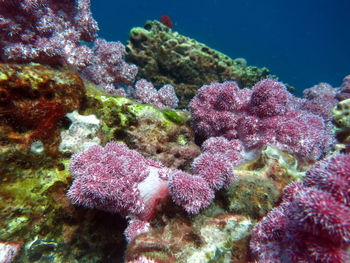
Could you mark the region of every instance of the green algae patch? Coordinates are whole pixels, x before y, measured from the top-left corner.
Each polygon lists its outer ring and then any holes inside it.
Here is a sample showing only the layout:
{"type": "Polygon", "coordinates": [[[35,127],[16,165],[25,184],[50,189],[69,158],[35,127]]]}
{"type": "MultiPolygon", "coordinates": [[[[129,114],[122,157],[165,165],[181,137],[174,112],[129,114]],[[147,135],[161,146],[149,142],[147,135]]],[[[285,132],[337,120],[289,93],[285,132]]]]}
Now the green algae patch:
{"type": "Polygon", "coordinates": [[[71,183],[72,178],[68,171],[69,159],[61,159],[59,165],[48,168],[23,169],[23,168],[12,169],[12,174],[8,171],[0,175],[1,180],[0,189],[0,240],[4,242],[17,242],[23,245],[16,262],[26,263],[43,262],[52,262],[56,263],[67,262],[73,263],[105,261],[112,254],[116,255],[118,248],[122,246],[123,238],[122,234],[126,224],[117,216],[93,210],[88,210],[73,206],[65,195],[71,183]]]}
{"type": "Polygon", "coordinates": [[[171,121],[175,123],[184,124],[186,121],[186,119],[179,115],[176,111],[168,109],[166,109],[162,111],[165,117],[171,121]]]}
{"type": "MultiPolygon", "coordinates": [[[[1,199],[0,208],[1,212],[0,233],[0,239],[5,240],[18,241],[18,238],[25,238],[28,232],[32,232],[31,228],[37,220],[41,221],[44,215],[49,211],[47,207],[56,208],[60,204],[52,202],[48,193],[49,189],[53,187],[57,184],[61,184],[67,187],[69,185],[70,177],[69,173],[65,170],[61,171],[55,167],[51,169],[27,170],[15,170],[13,174],[8,174],[4,176],[0,187],[1,191],[1,199]]],[[[69,162],[65,161],[65,165],[67,166],[69,162]]]]}

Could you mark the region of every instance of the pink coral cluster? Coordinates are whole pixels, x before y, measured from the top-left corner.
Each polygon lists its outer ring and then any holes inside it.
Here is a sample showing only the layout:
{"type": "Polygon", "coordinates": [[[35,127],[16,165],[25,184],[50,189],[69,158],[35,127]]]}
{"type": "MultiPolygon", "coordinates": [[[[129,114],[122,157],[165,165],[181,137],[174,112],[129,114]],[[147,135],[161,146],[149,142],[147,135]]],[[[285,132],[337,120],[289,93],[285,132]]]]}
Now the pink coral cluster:
{"type": "Polygon", "coordinates": [[[124,60],[125,49],[124,45],[120,42],[108,42],[102,39],[97,39],[94,44],[93,55],[91,60],[91,64],[82,70],[82,75],[87,79],[103,88],[107,92],[112,94],[123,95],[119,93],[123,88],[117,89],[116,90],[115,83],[122,83],[126,85],[132,84],[136,75],[138,71],[136,65],[131,64],[127,64],[124,60]]]}
{"type": "Polygon", "coordinates": [[[0,45],[1,59],[5,61],[24,62],[36,62],[44,64],[70,65],[79,68],[86,66],[89,62],[92,52],[88,47],[79,45],[80,41],[92,42],[96,37],[98,29],[97,23],[92,17],[90,10],[90,0],[82,0],[74,1],[66,0],[62,1],[44,0],[18,0],[6,1],[2,0],[0,6],[0,45]]]}
{"type": "Polygon", "coordinates": [[[169,84],[162,87],[158,90],[154,87],[152,83],[145,80],[146,79],[141,79],[136,82],[134,87],[129,89],[130,94],[132,98],[136,99],[138,102],[155,106],[160,109],[172,109],[177,107],[179,101],[177,97],[173,86],[169,84]]]}
{"type": "Polygon", "coordinates": [[[350,155],[337,155],[317,163],[308,171],[306,177],[300,182],[293,183],[284,189],[283,199],[282,203],[259,222],[252,233],[251,246],[252,252],[256,255],[260,262],[304,262],[335,263],[348,262],[348,251],[350,244],[350,155]]]}
{"type": "Polygon", "coordinates": [[[312,113],[320,116],[328,122],[330,123],[333,117],[332,110],[334,106],[338,103],[336,96],[340,90],[338,88],[334,88],[326,83],[320,83],[312,87],[303,91],[303,96],[306,100],[301,100],[301,109],[312,113]]]}
{"type": "Polygon", "coordinates": [[[209,205],[214,197],[214,191],[209,185],[206,178],[191,175],[181,171],[164,167],[161,163],[145,158],[140,154],[135,151],[129,149],[123,144],[113,142],[109,142],[104,148],[97,145],[92,146],[83,152],[73,155],[69,169],[74,179],[73,183],[67,194],[72,203],[90,208],[94,208],[112,212],[117,212],[124,216],[131,218],[130,224],[126,230],[125,234],[127,239],[131,240],[137,235],[150,229],[148,222],[152,217],[160,201],[164,200],[169,194],[175,203],[181,206],[189,213],[198,213],[200,210],[209,205]]]}
{"type": "Polygon", "coordinates": [[[125,216],[132,215],[140,219],[147,220],[151,217],[158,199],[160,199],[167,196],[167,178],[171,170],[164,167],[161,163],[147,159],[135,151],[129,150],[126,145],[110,142],[104,148],[100,146],[96,145],[90,147],[85,151],[81,153],[73,155],[69,169],[74,179],[73,183],[68,192],[68,196],[72,203],[82,205],[86,207],[99,209],[111,212],[118,212],[125,216]]]}
{"type": "Polygon", "coordinates": [[[90,9],[90,0],[64,0],[60,1],[48,0],[14,0],[8,1],[0,0],[0,60],[7,62],[27,63],[31,62],[52,65],[70,66],[82,73],[88,79],[111,93],[115,93],[115,84],[121,83],[128,85],[132,83],[137,73],[137,67],[126,63],[124,59],[125,47],[119,42],[108,42],[98,38],[92,51],[88,46],[80,44],[82,41],[89,42],[96,40],[98,28],[97,22],[93,18],[90,9]]]}
{"type": "Polygon", "coordinates": [[[244,152],[242,145],[239,140],[229,140],[223,137],[211,137],[202,144],[202,154],[197,157],[193,162],[191,168],[193,175],[181,172],[176,173],[170,178],[169,185],[169,190],[175,203],[181,206],[190,214],[198,213],[202,208],[208,206],[214,197],[215,191],[219,190],[224,187],[228,186],[236,177],[233,172],[233,166],[242,161],[244,152]]]}
{"type": "Polygon", "coordinates": [[[211,137],[205,141],[202,145],[202,154],[193,161],[192,168],[193,173],[205,179],[213,190],[218,190],[225,186],[228,186],[235,178],[233,171],[233,165],[238,164],[243,158],[242,154],[243,150],[242,144],[237,140],[229,140],[223,137],[211,137]]]}
{"type": "Polygon", "coordinates": [[[195,214],[199,212],[203,207],[206,207],[210,204],[214,197],[214,193],[213,189],[209,186],[208,182],[204,178],[197,176],[193,176],[187,173],[182,172],[178,172],[173,175],[170,179],[169,184],[169,191],[172,196],[172,200],[178,205],[184,208],[186,212],[191,214],[195,214]]]}
{"type": "Polygon", "coordinates": [[[317,159],[330,149],[334,141],[329,121],[325,119],[328,115],[335,103],[334,98],[327,97],[328,103],[321,104],[328,108],[320,110],[314,105],[308,104],[308,99],[297,99],[291,95],[283,84],[273,79],[266,79],[259,82],[251,89],[240,89],[235,82],[229,81],[222,83],[213,83],[209,85],[204,85],[190,103],[193,120],[192,125],[196,133],[204,139],[215,136],[223,136],[230,140],[240,140],[246,152],[259,149],[266,145],[273,145],[283,150],[289,151],[301,158],[317,159]]]}

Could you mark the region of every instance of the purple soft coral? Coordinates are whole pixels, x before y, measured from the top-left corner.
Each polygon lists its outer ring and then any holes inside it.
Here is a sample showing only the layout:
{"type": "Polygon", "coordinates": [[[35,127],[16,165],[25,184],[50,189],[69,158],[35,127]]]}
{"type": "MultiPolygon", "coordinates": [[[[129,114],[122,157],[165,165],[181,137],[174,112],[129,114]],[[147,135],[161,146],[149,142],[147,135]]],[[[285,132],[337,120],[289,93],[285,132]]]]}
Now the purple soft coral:
{"type": "Polygon", "coordinates": [[[303,181],[291,184],[284,191],[283,200],[281,204],[262,219],[253,231],[251,242],[251,249],[261,262],[303,262],[336,263],[347,262],[348,257],[347,250],[350,246],[350,155],[337,155],[328,159],[319,162],[310,169],[303,181]]]}
{"type": "Polygon", "coordinates": [[[138,102],[155,106],[160,109],[172,109],[177,107],[178,103],[178,99],[173,86],[169,84],[162,87],[158,90],[154,87],[152,83],[147,81],[144,79],[140,79],[135,83],[135,87],[129,89],[131,97],[137,100],[138,102]]]}
{"type": "Polygon", "coordinates": [[[137,73],[137,67],[126,63],[124,59],[125,47],[119,42],[107,42],[101,39],[97,39],[93,51],[87,45],[81,45],[82,41],[93,42],[97,36],[98,27],[90,12],[90,0],[65,0],[61,1],[45,0],[14,0],[8,1],[0,0],[0,61],[23,63],[34,62],[51,65],[68,66],[78,71],[95,84],[100,86],[110,93],[116,93],[114,85],[120,83],[128,85],[132,84],[137,73]]]}
{"type": "Polygon", "coordinates": [[[162,164],[145,158],[140,154],[127,148],[127,146],[118,143],[110,142],[103,148],[99,146],[93,146],[84,152],[74,155],[70,165],[70,171],[73,175],[74,181],[68,192],[68,196],[72,203],[82,205],[86,207],[99,209],[112,212],[118,212],[124,216],[131,215],[142,220],[148,220],[152,215],[158,200],[163,198],[168,195],[167,177],[171,170],[163,166],[162,164]]]}
{"type": "Polygon", "coordinates": [[[106,92],[119,95],[120,90],[115,89],[115,83],[121,83],[127,85],[132,84],[136,75],[138,71],[136,66],[127,64],[124,60],[125,49],[124,45],[120,42],[108,42],[102,39],[96,39],[94,46],[94,55],[93,53],[91,64],[82,70],[82,75],[89,80],[94,83],[102,87],[106,92]]]}
{"type": "MultiPolygon", "coordinates": [[[[190,103],[190,108],[193,118],[193,127],[197,134],[205,139],[214,136],[223,136],[230,140],[236,139],[240,140],[246,151],[256,150],[269,144],[291,152],[302,158],[318,159],[329,150],[334,142],[330,122],[325,115],[318,112],[309,103],[304,99],[296,99],[289,93],[284,85],[272,79],[266,79],[257,83],[252,89],[239,89],[235,82],[215,83],[203,86],[190,103]]],[[[330,112],[335,100],[330,98],[326,108],[322,112],[330,112]]]]}
{"type": "Polygon", "coordinates": [[[80,46],[78,42],[83,41],[91,42],[96,38],[98,29],[97,23],[92,17],[90,10],[90,0],[68,1],[55,1],[51,0],[39,1],[29,1],[14,0],[12,1],[1,1],[0,10],[0,41],[1,59],[6,61],[23,62],[37,62],[45,64],[64,65],[69,65],[80,69],[88,64],[92,54],[91,50],[86,46],[80,46]]]}
{"type": "Polygon", "coordinates": [[[166,198],[170,195],[175,203],[181,206],[189,213],[197,213],[202,209],[210,204],[214,196],[214,191],[207,182],[211,178],[205,178],[188,174],[175,169],[171,169],[164,167],[161,163],[145,158],[140,154],[135,151],[129,149],[123,144],[113,142],[109,142],[104,148],[96,145],[89,148],[84,152],[74,155],[72,158],[69,170],[73,176],[74,180],[67,194],[72,203],[90,208],[94,208],[112,212],[117,212],[132,219],[128,228],[125,234],[128,240],[130,240],[139,233],[146,231],[149,227],[148,222],[153,216],[159,202],[166,198]]]}

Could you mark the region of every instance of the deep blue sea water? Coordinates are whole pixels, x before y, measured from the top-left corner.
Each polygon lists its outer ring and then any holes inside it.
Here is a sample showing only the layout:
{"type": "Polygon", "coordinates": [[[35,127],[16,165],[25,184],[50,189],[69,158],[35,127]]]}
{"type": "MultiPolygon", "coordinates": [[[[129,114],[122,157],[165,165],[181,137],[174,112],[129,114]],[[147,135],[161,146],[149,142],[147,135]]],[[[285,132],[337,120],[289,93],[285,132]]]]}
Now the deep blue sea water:
{"type": "Polygon", "coordinates": [[[175,24],[174,29],[180,33],[197,40],[234,58],[243,57],[247,60],[249,65],[266,66],[283,81],[295,86],[299,92],[304,89],[320,82],[327,82],[334,86],[339,86],[343,78],[350,73],[350,0],[304,0],[288,1],[274,0],[270,1],[248,0],[210,0],[194,1],[188,0],[164,1],[156,0],[140,1],[92,0],[92,12],[100,27],[100,36],[110,41],[118,40],[125,43],[130,29],[135,26],[142,26],[147,19],[159,19],[162,14],[169,14],[175,24]]]}

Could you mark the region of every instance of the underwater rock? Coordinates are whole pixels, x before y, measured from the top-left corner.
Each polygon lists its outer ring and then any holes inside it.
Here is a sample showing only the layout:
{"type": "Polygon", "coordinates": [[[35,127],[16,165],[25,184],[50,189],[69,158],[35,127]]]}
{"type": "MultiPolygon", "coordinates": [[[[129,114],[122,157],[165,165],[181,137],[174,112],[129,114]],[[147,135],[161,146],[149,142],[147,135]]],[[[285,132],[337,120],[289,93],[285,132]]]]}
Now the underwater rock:
{"type": "Polygon", "coordinates": [[[267,214],[276,204],[278,200],[279,193],[272,181],[268,179],[250,176],[245,177],[240,177],[233,182],[228,188],[225,192],[224,196],[227,203],[227,208],[229,212],[234,213],[246,215],[250,216],[251,218],[258,219],[263,216],[267,214]]]}
{"type": "Polygon", "coordinates": [[[305,175],[306,170],[310,167],[310,163],[306,163],[299,160],[291,154],[269,146],[265,146],[260,152],[254,154],[252,159],[238,166],[234,167],[234,174],[239,178],[257,178],[264,179],[268,181],[273,183],[273,184],[280,194],[286,186],[290,183],[302,179],[305,175]]]}
{"type": "Polygon", "coordinates": [[[109,262],[113,258],[121,258],[125,245],[122,233],[127,223],[120,217],[102,212],[77,208],[70,204],[66,196],[66,192],[70,184],[71,178],[67,170],[69,163],[63,159],[60,167],[33,169],[16,169],[10,174],[1,174],[0,195],[0,240],[23,244],[22,248],[19,252],[15,262],[27,263],[46,262],[70,262],[74,263],[83,262],[109,262]]]}
{"type": "Polygon", "coordinates": [[[335,126],[334,131],[335,131],[338,142],[339,143],[335,146],[338,150],[342,150],[348,153],[350,153],[350,98],[340,101],[337,105],[333,110],[333,122],[335,126]]]}
{"type": "Polygon", "coordinates": [[[129,148],[137,151],[146,157],[162,162],[166,166],[170,168],[176,168],[184,170],[188,170],[193,159],[200,154],[199,148],[194,141],[194,134],[188,123],[190,114],[186,111],[165,109],[161,110],[153,106],[149,105],[140,104],[128,98],[112,96],[101,92],[93,85],[87,83],[87,96],[86,109],[82,112],[85,114],[95,114],[101,122],[101,140],[102,145],[111,140],[121,141],[127,144],[129,148]]]}
{"type": "Polygon", "coordinates": [[[247,262],[247,248],[249,233],[253,226],[253,222],[248,218],[240,215],[223,213],[220,213],[213,216],[198,215],[192,219],[177,216],[173,218],[167,218],[163,224],[158,223],[153,231],[138,236],[129,244],[126,255],[126,262],[134,260],[140,257],[152,259],[158,262],[165,262],[169,263],[173,262],[186,263],[204,262],[219,263],[232,263],[247,262]]]}
{"type": "Polygon", "coordinates": [[[256,153],[254,158],[239,165],[234,168],[234,173],[237,178],[227,187],[220,193],[222,196],[225,210],[231,213],[244,215],[254,219],[258,219],[265,215],[272,210],[279,200],[282,192],[285,186],[294,181],[300,180],[305,174],[308,165],[300,162],[292,155],[271,147],[265,147],[260,153],[256,153]]]}
{"type": "Polygon", "coordinates": [[[76,111],[74,111],[65,115],[68,117],[72,123],[67,130],[61,132],[61,142],[59,146],[59,151],[62,153],[68,153],[70,154],[80,152],[85,150],[89,147],[93,145],[100,144],[100,139],[96,135],[100,128],[100,122],[95,115],[89,115],[87,116],[81,115],[76,111]]]}
{"type": "Polygon", "coordinates": [[[158,21],[147,21],[144,27],[137,27],[130,30],[130,39],[127,44],[126,49],[126,60],[139,66],[139,70],[137,78],[144,78],[150,81],[158,88],[166,84],[170,84],[174,86],[177,95],[180,101],[178,107],[185,108],[200,86],[216,81],[234,80],[238,82],[241,87],[253,86],[256,82],[267,77],[271,77],[267,68],[260,68],[252,66],[247,66],[245,61],[241,59],[234,60],[223,54],[205,45],[171,30],[170,28],[158,21]]]}
{"type": "Polygon", "coordinates": [[[0,64],[0,136],[1,152],[0,163],[6,163],[8,169],[10,163],[16,162],[20,163],[23,158],[26,164],[32,159],[37,160],[38,155],[44,155],[37,152],[30,151],[29,147],[36,141],[40,141],[43,145],[45,151],[45,155],[49,155],[53,156],[57,155],[57,149],[59,141],[58,125],[66,113],[70,112],[81,107],[85,92],[84,83],[78,74],[68,71],[55,69],[37,64],[18,65],[4,64],[0,64]]]}

